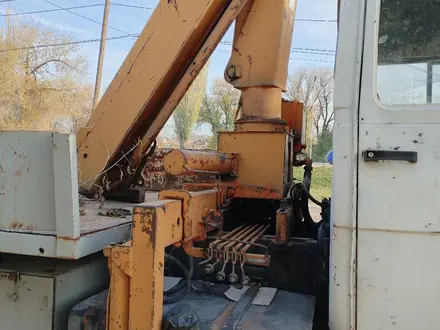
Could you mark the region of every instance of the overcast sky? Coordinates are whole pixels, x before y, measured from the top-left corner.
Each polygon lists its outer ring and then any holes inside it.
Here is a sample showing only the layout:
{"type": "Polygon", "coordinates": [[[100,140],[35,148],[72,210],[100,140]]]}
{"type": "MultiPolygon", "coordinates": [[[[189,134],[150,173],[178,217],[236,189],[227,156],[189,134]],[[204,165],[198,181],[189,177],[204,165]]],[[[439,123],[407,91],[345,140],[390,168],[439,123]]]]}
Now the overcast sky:
{"type": "MultiPolygon", "coordinates": [[[[292,44],[292,50],[289,71],[292,72],[299,68],[308,67],[333,67],[336,41],[336,0],[299,0],[292,44]]],[[[108,37],[115,37],[140,32],[159,0],[115,0],[110,12],[108,37]],[[145,7],[149,8],[138,8],[118,6],[117,4],[121,4],[145,7]]],[[[86,40],[100,38],[101,25],[67,11],[57,11],[36,14],[14,16],[17,18],[32,19],[49,28],[63,31],[72,35],[75,40],[86,40]]],[[[20,13],[43,10],[56,9],[56,5],[63,7],[103,4],[104,0],[50,0],[50,2],[43,0],[17,0],[9,2],[0,2],[0,14],[5,15],[8,6],[11,13],[20,13]]],[[[105,57],[103,77],[103,91],[111,81],[134,42],[133,37],[108,41],[105,57]]],[[[220,45],[211,58],[208,78],[210,83],[216,78],[222,77],[224,68],[229,58],[230,47],[226,45],[220,45]]],[[[82,44],[83,51],[90,61],[89,78],[92,83],[95,78],[99,45],[98,41],[82,44]]],[[[72,10],[73,12],[87,17],[98,22],[102,22],[103,6],[95,6],[87,8],[72,10]]],[[[227,41],[232,41],[232,28],[222,40],[227,41]]],[[[0,27],[4,26],[4,20],[1,20],[0,27]]]]}

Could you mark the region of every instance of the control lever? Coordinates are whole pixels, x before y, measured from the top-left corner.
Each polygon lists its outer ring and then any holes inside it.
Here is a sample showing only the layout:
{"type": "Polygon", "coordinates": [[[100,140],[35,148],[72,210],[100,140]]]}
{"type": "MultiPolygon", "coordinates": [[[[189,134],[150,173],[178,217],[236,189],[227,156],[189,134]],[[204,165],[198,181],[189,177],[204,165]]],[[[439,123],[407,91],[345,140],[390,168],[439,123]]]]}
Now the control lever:
{"type": "Polygon", "coordinates": [[[214,272],[215,268],[215,266],[219,263],[220,259],[218,259],[212,264],[207,264],[204,268],[205,273],[208,274],[212,274],[214,272]]]}
{"type": "Polygon", "coordinates": [[[250,278],[247,276],[246,275],[244,269],[244,263],[245,265],[244,257],[245,256],[241,255],[240,268],[241,268],[242,278],[242,285],[247,286],[250,284],[250,278]]]}
{"type": "Polygon", "coordinates": [[[225,270],[225,268],[229,260],[228,254],[226,250],[224,252],[224,261],[222,269],[216,274],[216,279],[219,281],[224,281],[226,277],[225,270]]]}
{"type": "Polygon", "coordinates": [[[238,280],[238,276],[235,272],[235,265],[237,261],[237,255],[235,251],[233,251],[232,258],[232,271],[229,275],[229,281],[231,284],[235,284],[238,280]]]}

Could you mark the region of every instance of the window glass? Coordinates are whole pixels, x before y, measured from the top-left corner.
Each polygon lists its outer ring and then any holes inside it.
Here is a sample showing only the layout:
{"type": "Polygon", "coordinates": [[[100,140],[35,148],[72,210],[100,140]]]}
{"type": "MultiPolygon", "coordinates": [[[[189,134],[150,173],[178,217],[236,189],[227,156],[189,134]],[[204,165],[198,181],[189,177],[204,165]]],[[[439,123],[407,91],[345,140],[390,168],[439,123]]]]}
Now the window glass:
{"type": "Polygon", "coordinates": [[[380,103],[387,105],[420,105],[440,102],[440,0],[381,0],[378,34],[378,54],[376,92],[380,103]]]}

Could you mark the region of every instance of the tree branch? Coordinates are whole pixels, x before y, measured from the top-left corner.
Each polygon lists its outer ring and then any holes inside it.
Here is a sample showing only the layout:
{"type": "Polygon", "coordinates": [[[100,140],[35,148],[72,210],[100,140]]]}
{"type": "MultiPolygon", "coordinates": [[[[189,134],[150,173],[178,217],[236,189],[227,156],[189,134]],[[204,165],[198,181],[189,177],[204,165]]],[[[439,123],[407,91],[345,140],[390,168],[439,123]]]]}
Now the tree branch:
{"type": "Polygon", "coordinates": [[[70,69],[75,70],[75,68],[71,66],[71,65],[64,61],[59,59],[50,59],[52,60],[48,60],[38,65],[31,70],[30,73],[31,74],[35,76],[36,72],[43,67],[50,63],[57,62],[57,63],[61,63],[65,65],[70,68],[70,69]]]}

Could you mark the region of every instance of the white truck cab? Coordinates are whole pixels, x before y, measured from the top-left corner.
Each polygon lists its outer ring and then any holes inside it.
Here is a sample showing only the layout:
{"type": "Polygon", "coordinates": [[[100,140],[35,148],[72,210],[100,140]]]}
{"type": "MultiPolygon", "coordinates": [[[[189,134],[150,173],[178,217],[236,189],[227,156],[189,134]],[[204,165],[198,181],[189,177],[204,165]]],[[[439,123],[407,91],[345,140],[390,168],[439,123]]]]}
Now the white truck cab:
{"type": "Polygon", "coordinates": [[[436,254],[440,247],[440,215],[437,207],[440,200],[440,65],[440,2],[433,0],[424,1],[418,0],[350,0],[340,2],[338,47],[335,74],[334,168],[332,194],[332,219],[331,234],[329,324],[330,330],[385,330],[390,329],[409,330],[440,329],[440,315],[438,308],[440,301],[440,262],[436,254]]]}

